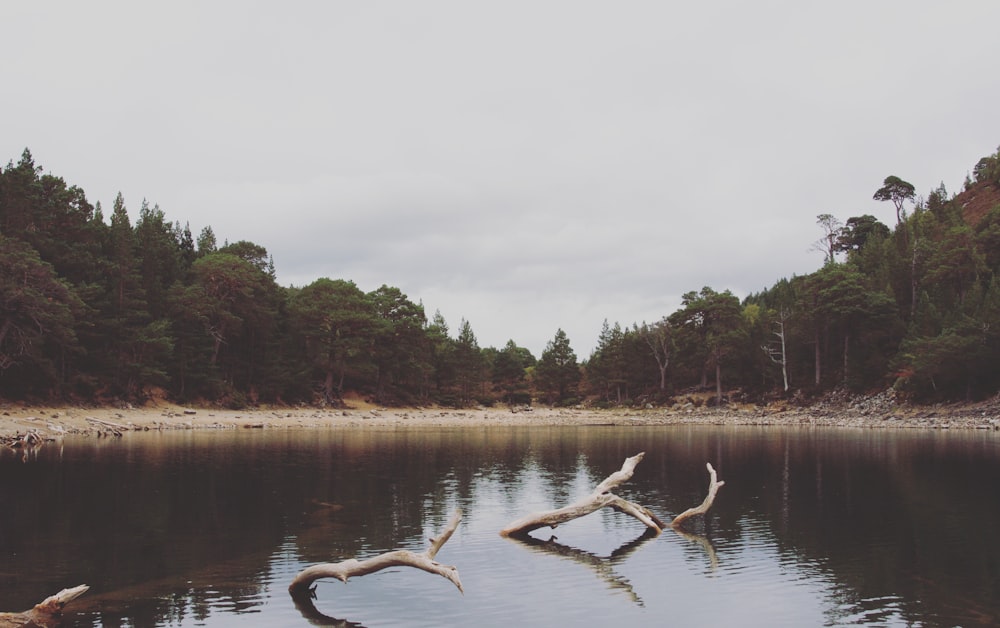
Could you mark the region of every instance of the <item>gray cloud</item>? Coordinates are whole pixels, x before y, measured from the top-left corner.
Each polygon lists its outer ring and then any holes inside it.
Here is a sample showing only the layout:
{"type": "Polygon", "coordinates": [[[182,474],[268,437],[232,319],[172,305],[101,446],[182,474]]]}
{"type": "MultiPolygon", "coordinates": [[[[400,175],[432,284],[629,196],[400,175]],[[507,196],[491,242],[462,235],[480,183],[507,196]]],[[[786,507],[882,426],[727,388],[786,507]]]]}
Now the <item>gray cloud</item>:
{"type": "Polygon", "coordinates": [[[991,76],[1000,4],[986,2],[952,5],[933,2],[756,3],[542,2],[471,3],[454,1],[347,3],[178,2],[154,7],[115,2],[60,2],[9,8],[0,29],[7,100],[0,128],[0,147],[14,160],[27,145],[41,165],[108,205],[120,190],[134,212],[144,197],[196,231],[210,224],[220,238],[253,240],[273,253],[281,283],[303,285],[323,276],[353,279],[364,290],[393,284],[456,326],[466,317],[483,345],[500,346],[510,338],[538,353],[561,326],[582,358],[589,355],[604,319],[625,325],[658,319],[676,309],[682,293],[707,285],[745,295],[792,273],[810,273],[822,260],[809,246],[819,235],[814,216],[872,213],[891,225],[893,212],[870,199],[886,174],[898,174],[925,194],[943,180],[954,193],[972,164],[1000,144],[1000,124],[994,112],[1000,86],[991,76]]]}

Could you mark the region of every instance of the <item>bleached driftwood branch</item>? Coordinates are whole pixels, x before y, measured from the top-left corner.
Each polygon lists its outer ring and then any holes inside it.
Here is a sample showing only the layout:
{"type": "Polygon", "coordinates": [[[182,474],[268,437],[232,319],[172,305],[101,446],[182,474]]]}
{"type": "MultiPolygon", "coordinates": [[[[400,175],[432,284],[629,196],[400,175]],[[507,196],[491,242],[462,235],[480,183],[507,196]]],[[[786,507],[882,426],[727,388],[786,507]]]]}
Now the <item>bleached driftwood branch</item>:
{"type": "MultiPolygon", "coordinates": [[[[643,459],[644,451],[636,455],[626,459],[620,470],[612,474],[599,484],[590,495],[562,508],[528,515],[511,523],[500,532],[501,536],[523,535],[536,529],[546,527],[556,528],[560,524],[586,515],[605,507],[610,507],[615,510],[632,516],[646,525],[649,529],[658,533],[667,527],[656,515],[646,508],[623,499],[609,492],[631,478],[637,465],[643,459]]],[[[703,502],[699,506],[691,508],[677,516],[669,525],[674,529],[679,531],[686,520],[696,515],[704,515],[711,507],[718,491],[726,482],[717,480],[717,473],[710,463],[705,463],[711,477],[708,492],[703,502]]]]}
{"type": "Polygon", "coordinates": [[[699,506],[688,509],[673,519],[671,523],[672,528],[679,529],[686,520],[696,515],[703,515],[711,508],[718,490],[726,482],[717,480],[717,474],[711,463],[705,463],[710,476],[710,482],[707,494],[703,502],[699,506]]]}
{"type": "Polygon", "coordinates": [[[89,590],[89,585],[80,585],[76,587],[65,589],[45,599],[30,610],[19,613],[0,613],[0,628],[27,626],[54,626],[58,624],[58,620],[65,605],[79,597],[89,590]]]}
{"type": "Polygon", "coordinates": [[[629,480],[632,476],[637,465],[643,459],[644,451],[625,460],[620,470],[612,474],[599,484],[590,495],[562,508],[528,515],[511,523],[499,533],[503,536],[522,535],[542,527],[556,528],[560,524],[586,515],[606,507],[632,516],[657,533],[661,532],[666,526],[658,517],[646,508],[628,501],[614,494],[609,491],[629,480]]]}
{"type": "Polygon", "coordinates": [[[289,591],[293,596],[308,591],[310,585],[318,579],[327,578],[335,578],[346,583],[350,577],[362,576],[395,566],[411,566],[444,577],[453,583],[464,594],[457,567],[440,564],[434,560],[437,553],[453,534],[461,519],[462,514],[460,510],[456,510],[446,527],[436,538],[430,539],[431,545],[424,553],[417,553],[407,550],[395,550],[361,561],[350,559],[336,563],[327,563],[315,565],[306,568],[297,575],[289,586],[289,591]]]}

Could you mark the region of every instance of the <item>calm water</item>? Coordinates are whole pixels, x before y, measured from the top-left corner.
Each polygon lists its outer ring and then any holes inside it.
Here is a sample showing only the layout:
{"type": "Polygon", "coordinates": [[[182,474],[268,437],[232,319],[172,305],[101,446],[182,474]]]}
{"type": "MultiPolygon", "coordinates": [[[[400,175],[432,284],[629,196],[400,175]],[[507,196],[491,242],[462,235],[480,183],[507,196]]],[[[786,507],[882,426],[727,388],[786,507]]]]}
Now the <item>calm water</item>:
{"type": "Polygon", "coordinates": [[[93,588],[70,609],[66,626],[537,626],[575,625],[804,626],[838,625],[967,626],[1000,624],[1000,434],[993,432],[902,432],[689,427],[471,428],[461,429],[185,432],[130,434],[120,440],[81,438],[48,445],[26,457],[5,449],[0,462],[0,610],[23,610],[62,588],[86,582],[93,588]],[[668,518],[701,501],[709,480],[704,464],[711,461],[726,484],[696,537],[669,532],[650,538],[640,522],[605,510],[559,527],[536,531],[534,543],[501,538],[498,530],[528,512],[561,506],[585,494],[639,450],[647,452],[633,479],[616,492],[668,518]],[[458,506],[467,514],[437,559],[458,566],[466,595],[441,578],[410,568],[393,569],[343,582],[320,581],[314,606],[297,607],[286,591],[291,578],[306,565],[406,548],[419,551],[458,506]]]}

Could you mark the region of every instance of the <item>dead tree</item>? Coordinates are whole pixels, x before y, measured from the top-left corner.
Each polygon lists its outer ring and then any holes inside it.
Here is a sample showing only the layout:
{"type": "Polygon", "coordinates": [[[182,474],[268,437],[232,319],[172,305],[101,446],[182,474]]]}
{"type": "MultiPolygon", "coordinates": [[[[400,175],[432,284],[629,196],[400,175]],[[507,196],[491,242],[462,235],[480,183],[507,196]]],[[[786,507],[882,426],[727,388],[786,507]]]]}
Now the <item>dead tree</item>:
{"type": "Polygon", "coordinates": [[[59,626],[62,611],[65,605],[79,597],[89,590],[89,585],[80,585],[76,587],[65,589],[45,599],[30,610],[18,613],[0,613],[0,628],[9,628],[26,626],[41,627],[59,626]]]}
{"type": "Polygon", "coordinates": [[[783,378],[784,390],[787,394],[789,387],[787,368],[786,343],[785,324],[790,317],[786,310],[782,308],[775,323],[777,330],[771,332],[777,339],[780,347],[776,347],[770,344],[765,344],[761,347],[765,353],[773,363],[781,365],[783,378]]]}
{"type": "Polygon", "coordinates": [[[403,566],[414,567],[443,577],[451,581],[464,594],[464,590],[458,575],[457,567],[440,564],[434,560],[437,553],[449,539],[459,524],[462,514],[460,510],[456,510],[445,529],[435,538],[429,539],[431,545],[424,553],[415,553],[408,550],[398,550],[387,552],[365,560],[348,559],[337,563],[325,563],[307,567],[297,575],[289,586],[289,592],[295,597],[310,593],[310,587],[316,580],[324,578],[335,578],[346,583],[350,577],[358,577],[379,571],[388,567],[403,566]]]}
{"type": "MultiPolygon", "coordinates": [[[[561,524],[581,517],[606,507],[629,515],[637,519],[657,534],[668,526],[648,509],[628,501],[610,492],[614,488],[627,481],[631,478],[637,465],[644,456],[644,451],[636,455],[625,460],[620,470],[612,474],[598,485],[591,494],[563,508],[528,515],[511,523],[500,532],[501,536],[520,536],[543,527],[555,528],[561,524]]],[[[707,464],[711,479],[707,496],[701,505],[684,512],[672,521],[670,526],[677,529],[690,517],[707,512],[711,507],[718,489],[725,483],[717,481],[715,469],[707,464]]]]}

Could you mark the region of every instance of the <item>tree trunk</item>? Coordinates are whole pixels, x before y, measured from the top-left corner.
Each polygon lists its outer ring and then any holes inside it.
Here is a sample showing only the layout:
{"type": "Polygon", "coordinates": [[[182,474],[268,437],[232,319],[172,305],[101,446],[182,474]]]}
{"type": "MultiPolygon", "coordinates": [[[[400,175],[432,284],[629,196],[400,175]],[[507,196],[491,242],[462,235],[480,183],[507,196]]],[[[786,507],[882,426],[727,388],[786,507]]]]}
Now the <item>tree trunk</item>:
{"type": "Polygon", "coordinates": [[[910,319],[912,321],[916,314],[918,296],[919,282],[917,274],[917,270],[918,256],[917,251],[918,237],[916,233],[916,226],[914,222],[914,233],[911,260],[911,296],[910,319]]]}
{"type": "Polygon", "coordinates": [[[814,354],[814,382],[817,387],[819,387],[821,380],[821,357],[820,334],[819,327],[817,326],[814,332],[815,351],[814,354]]]}
{"type": "Polygon", "coordinates": [[[843,382],[846,386],[848,379],[848,370],[849,350],[849,346],[850,334],[846,332],[844,336],[843,359],[843,382]]]}
{"type": "Polygon", "coordinates": [[[720,407],[722,404],[722,396],[721,373],[721,365],[719,361],[716,361],[715,369],[716,381],[716,404],[720,407]]]}
{"type": "Polygon", "coordinates": [[[789,389],[787,370],[786,338],[785,333],[785,321],[787,318],[787,313],[783,308],[780,314],[780,319],[778,323],[779,328],[779,332],[772,332],[778,337],[780,341],[781,362],[783,381],[783,390],[787,393],[789,389]]]}
{"type": "Polygon", "coordinates": [[[324,380],[323,392],[324,396],[324,401],[328,404],[333,403],[334,377],[334,372],[332,368],[331,369],[327,369],[324,380]]]}

